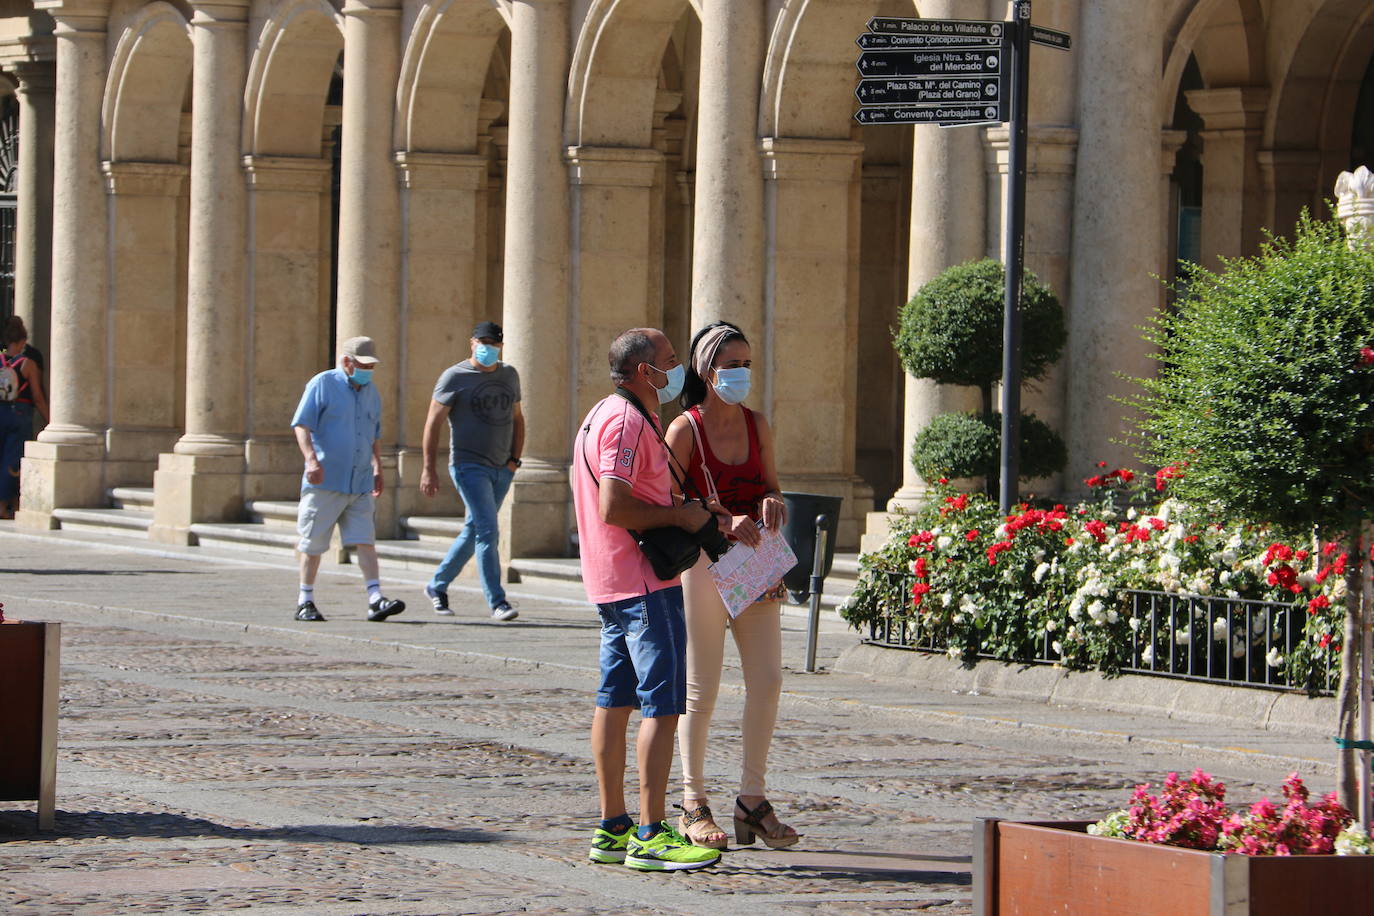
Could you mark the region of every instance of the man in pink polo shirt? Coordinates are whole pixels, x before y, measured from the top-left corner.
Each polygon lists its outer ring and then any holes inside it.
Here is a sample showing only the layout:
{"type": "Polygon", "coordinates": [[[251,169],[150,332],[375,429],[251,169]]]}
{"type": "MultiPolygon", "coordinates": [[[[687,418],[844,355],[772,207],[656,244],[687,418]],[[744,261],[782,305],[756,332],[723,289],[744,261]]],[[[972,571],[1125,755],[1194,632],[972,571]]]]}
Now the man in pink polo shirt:
{"type": "Polygon", "coordinates": [[[601,618],[600,683],[591,733],[603,819],[594,836],[589,857],[593,862],[618,863],[649,872],[698,868],[718,861],[718,851],[692,846],[665,819],[666,794],[678,717],[685,712],[685,628],[680,580],[660,581],[629,531],[674,526],[696,532],[712,515],[698,503],[674,506],[669,458],[657,416],[658,405],[678,397],[685,372],[663,332],[645,328],[626,331],[613,343],[608,354],[611,378],[618,389],[592,408],[575,439],[571,473],[584,585],[601,618]],[[626,732],[631,712],[638,706],[642,716],[637,745],[640,780],[640,826],[636,829],[624,802],[626,732]]]}

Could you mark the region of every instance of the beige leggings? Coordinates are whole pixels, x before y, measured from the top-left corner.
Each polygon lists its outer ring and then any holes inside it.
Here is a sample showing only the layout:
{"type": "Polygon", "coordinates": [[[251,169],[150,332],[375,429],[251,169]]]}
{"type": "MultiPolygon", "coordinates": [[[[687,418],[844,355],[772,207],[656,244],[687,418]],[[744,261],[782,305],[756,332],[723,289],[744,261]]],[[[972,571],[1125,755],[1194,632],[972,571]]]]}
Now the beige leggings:
{"type": "Polygon", "coordinates": [[[720,685],[727,620],[741,660],[745,687],[745,697],[742,726],[743,762],[739,795],[764,796],[767,756],[775,725],[782,681],[781,656],[780,603],[775,601],[755,603],[731,621],[707,569],[704,555],[697,565],[683,575],[687,637],[687,685],[686,712],[678,726],[685,800],[707,802],[703,774],[708,732],[720,685]]]}

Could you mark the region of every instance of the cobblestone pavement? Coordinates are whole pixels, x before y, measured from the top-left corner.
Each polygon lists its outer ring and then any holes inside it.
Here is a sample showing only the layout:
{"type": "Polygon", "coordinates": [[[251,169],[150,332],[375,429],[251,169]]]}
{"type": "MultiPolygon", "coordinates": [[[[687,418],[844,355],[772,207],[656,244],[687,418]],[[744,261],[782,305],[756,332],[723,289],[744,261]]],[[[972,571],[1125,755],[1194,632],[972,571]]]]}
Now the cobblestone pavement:
{"type": "MultiPolygon", "coordinates": [[[[340,619],[314,628],[288,622],[294,575],[285,565],[231,558],[158,556],[94,542],[51,538],[8,541],[0,566],[0,597],[11,616],[63,620],[59,811],[55,833],[35,834],[32,806],[0,802],[0,844],[0,913],[217,913],[246,909],[265,914],[749,914],[969,913],[971,822],[975,815],[1038,819],[1093,819],[1124,803],[1130,786],[1174,768],[1203,766],[1223,775],[1236,798],[1276,791],[1288,759],[1225,749],[1237,736],[1219,736],[1214,751],[1195,735],[1173,750],[1163,741],[1116,741],[1101,723],[1058,710],[1064,729],[995,727],[987,703],[962,722],[955,707],[902,700],[897,685],[789,672],[772,759],[771,799],[806,836],[794,850],[735,849],[708,871],[648,876],[584,860],[596,800],[587,742],[597,632],[588,609],[568,593],[522,591],[519,625],[497,625],[468,612],[447,621],[412,606],[406,627],[340,619]]],[[[728,812],[739,748],[739,691],[726,688],[708,762],[720,810],[728,812]]],[[[320,593],[336,607],[358,596],[355,574],[345,570],[328,574],[320,593]]],[[[412,599],[421,579],[389,576],[390,591],[412,599]]],[[[795,659],[801,627],[788,618],[787,657],[795,659]]],[[[830,655],[848,638],[828,628],[830,655]]],[[[1313,787],[1329,788],[1329,770],[1319,769],[1313,787]]]]}

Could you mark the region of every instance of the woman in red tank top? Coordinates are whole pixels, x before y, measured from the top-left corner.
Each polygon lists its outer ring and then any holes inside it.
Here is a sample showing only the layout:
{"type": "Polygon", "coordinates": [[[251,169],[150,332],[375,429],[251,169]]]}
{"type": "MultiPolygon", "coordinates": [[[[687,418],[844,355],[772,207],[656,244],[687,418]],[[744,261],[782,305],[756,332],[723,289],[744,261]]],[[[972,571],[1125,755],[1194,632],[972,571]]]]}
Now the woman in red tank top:
{"type": "MultiPolygon", "coordinates": [[[[682,578],[687,628],[687,710],[678,727],[684,782],[684,797],[679,829],[696,845],[725,849],[728,839],[712,817],[703,777],[707,736],[721,677],[727,623],[739,651],[745,684],[742,775],[733,815],[737,843],[750,844],[756,836],[773,848],[794,845],[800,837],[793,828],[779,822],[766,798],[765,777],[768,751],[774,729],[782,680],[780,611],[781,583],[731,620],[712,579],[705,554],[682,578]]],[[[750,546],[759,543],[759,523],[774,531],[781,526],[785,513],[773,456],[773,436],[766,417],[742,405],[748,394],[752,355],[748,341],[737,326],[721,321],[698,332],[693,340],[681,402],[687,412],[672,422],[665,439],[701,494],[716,497],[732,516],[727,535],[750,546]]]]}

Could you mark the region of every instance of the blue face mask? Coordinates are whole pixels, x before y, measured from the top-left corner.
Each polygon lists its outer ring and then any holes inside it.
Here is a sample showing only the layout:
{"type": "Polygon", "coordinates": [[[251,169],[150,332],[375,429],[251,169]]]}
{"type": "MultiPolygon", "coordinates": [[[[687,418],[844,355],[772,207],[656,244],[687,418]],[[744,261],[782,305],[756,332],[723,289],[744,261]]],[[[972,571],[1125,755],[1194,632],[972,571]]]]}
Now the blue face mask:
{"type": "Polygon", "coordinates": [[[351,382],[360,386],[365,386],[370,383],[374,370],[370,369],[365,369],[355,366],[353,374],[349,377],[351,382]]]}
{"type": "Polygon", "coordinates": [[[501,349],[497,346],[484,343],[478,343],[474,349],[473,356],[474,360],[480,365],[484,367],[488,367],[493,365],[498,361],[501,349]]]}
{"type": "Polygon", "coordinates": [[[669,370],[662,370],[648,363],[651,369],[667,375],[667,386],[657,389],[659,404],[665,404],[677,398],[681,392],[685,381],[685,367],[681,365],[676,366],[669,370]]]}
{"type": "Polygon", "coordinates": [[[748,367],[716,369],[716,381],[713,387],[718,395],[726,404],[735,405],[739,404],[747,398],[751,387],[751,372],[748,367]]]}

